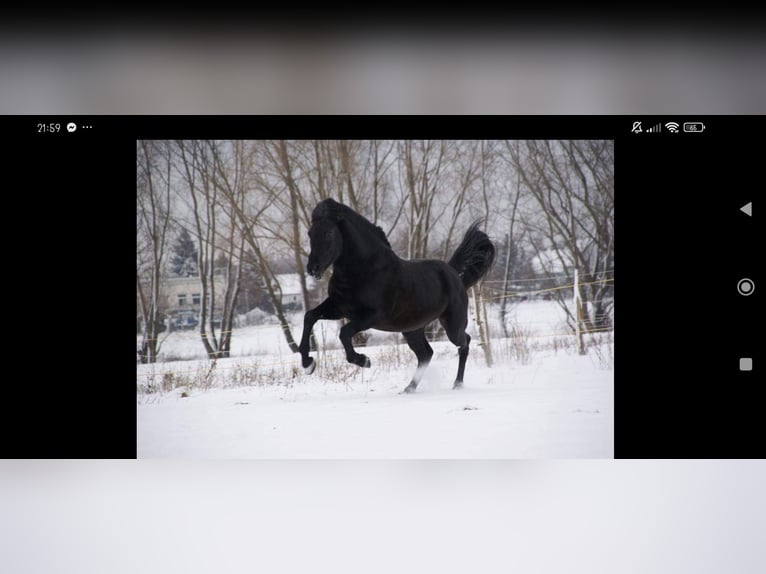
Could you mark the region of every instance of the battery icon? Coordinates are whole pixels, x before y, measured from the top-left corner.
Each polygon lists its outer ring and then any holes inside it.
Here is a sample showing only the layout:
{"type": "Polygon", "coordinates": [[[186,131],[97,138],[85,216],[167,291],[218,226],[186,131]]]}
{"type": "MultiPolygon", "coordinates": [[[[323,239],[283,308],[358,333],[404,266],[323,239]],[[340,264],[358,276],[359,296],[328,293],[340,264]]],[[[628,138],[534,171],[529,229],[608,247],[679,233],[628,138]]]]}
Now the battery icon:
{"type": "Polygon", "coordinates": [[[698,132],[703,132],[705,128],[704,123],[700,122],[685,122],[683,125],[683,132],[689,132],[693,133],[698,132]]]}

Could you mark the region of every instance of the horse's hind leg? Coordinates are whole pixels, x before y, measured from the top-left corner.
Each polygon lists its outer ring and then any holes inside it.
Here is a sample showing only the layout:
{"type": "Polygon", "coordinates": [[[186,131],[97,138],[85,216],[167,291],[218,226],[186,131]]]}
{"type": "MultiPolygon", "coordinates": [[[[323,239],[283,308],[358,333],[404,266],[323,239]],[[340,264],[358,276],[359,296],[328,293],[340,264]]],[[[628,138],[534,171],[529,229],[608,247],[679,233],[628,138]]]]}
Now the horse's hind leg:
{"type": "Polygon", "coordinates": [[[465,330],[466,324],[466,320],[458,321],[453,317],[449,317],[440,319],[450,341],[458,347],[458,351],[459,359],[457,375],[452,389],[460,389],[463,385],[463,380],[466,362],[469,352],[469,347],[471,338],[465,330]]]}
{"type": "Polygon", "coordinates": [[[453,389],[460,389],[463,385],[463,380],[466,361],[469,353],[469,348],[471,337],[467,333],[463,333],[465,337],[465,341],[464,345],[460,345],[458,350],[459,356],[459,361],[457,377],[453,386],[453,389]]]}
{"type": "Polygon", "coordinates": [[[403,333],[408,344],[415,354],[418,360],[418,366],[411,381],[403,391],[405,393],[410,393],[415,391],[421,379],[426,368],[430,362],[433,355],[433,351],[425,336],[425,327],[417,330],[403,333]]]}

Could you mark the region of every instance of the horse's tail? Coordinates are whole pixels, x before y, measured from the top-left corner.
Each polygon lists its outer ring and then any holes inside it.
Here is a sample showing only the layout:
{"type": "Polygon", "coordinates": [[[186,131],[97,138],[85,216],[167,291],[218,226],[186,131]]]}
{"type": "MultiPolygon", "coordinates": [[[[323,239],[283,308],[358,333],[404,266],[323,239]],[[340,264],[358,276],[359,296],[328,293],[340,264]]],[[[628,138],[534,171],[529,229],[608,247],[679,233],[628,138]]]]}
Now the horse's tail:
{"type": "Polygon", "coordinates": [[[477,219],[468,229],[462,241],[449,261],[448,264],[456,270],[461,278],[466,289],[470,288],[488,273],[494,262],[496,253],[495,247],[487,235],[478,228],[482,221],[477,219]]]}

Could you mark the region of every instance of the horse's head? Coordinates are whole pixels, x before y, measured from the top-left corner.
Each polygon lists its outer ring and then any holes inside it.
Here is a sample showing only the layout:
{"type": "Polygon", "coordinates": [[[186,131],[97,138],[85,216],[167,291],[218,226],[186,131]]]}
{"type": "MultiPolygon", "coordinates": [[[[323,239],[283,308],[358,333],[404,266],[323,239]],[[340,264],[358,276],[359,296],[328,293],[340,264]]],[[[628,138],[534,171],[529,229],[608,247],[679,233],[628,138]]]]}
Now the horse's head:
{"type": "Polygon", "coordinates": [[[322,274],[341,256],[343,245],[341,233],[336,221],[329,217],[321,217],[313,220],[309,233],[311,251],[309,255],[307,267],[309,274],[317,279],[321,278],[322,274]]]}

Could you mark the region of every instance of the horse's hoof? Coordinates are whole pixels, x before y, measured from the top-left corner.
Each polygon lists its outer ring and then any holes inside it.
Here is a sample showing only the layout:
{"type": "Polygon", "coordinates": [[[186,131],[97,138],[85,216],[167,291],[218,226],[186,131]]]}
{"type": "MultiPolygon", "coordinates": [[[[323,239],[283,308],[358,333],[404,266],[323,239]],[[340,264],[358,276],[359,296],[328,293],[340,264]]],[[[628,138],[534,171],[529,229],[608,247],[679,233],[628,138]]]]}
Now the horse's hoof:
{"type": "Polygon", "coordinates": [[[310,362],[304,369],[305,374],[310,375],[313,373],[316,367],[316,363],[314,359],[310,357],[310,362]]]}
{"type": "Polygon", "coordinates": [[[453,388],[453,390],[461,390],[463,387],[463,383],[461,382],[455,382],[453,388]]]}
{"type": "Polygon", "coordinates": [[[402,390],[399,394],[409,394],[414,393],[416,389],[416,385],[410,384],[402,390]]]}
{"type": "Polygon", "coordinates": [[[362,355],[363,361],[361,365],[363,368],[370,368],[371,366],[371,362],[369,358],[369,357],[362,355]]]}

